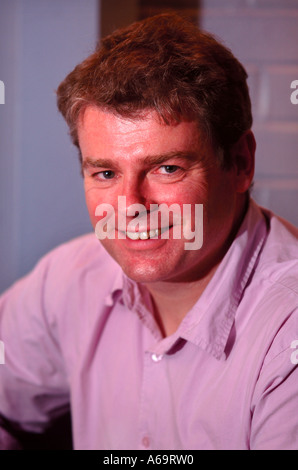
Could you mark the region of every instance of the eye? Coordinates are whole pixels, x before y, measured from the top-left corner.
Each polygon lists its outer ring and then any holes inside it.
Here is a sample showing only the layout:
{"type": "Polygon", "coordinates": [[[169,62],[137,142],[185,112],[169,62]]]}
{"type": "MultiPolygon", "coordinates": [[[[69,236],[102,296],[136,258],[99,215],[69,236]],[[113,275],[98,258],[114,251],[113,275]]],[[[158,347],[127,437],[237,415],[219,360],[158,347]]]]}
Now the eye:
{"type": "Polygon", "coordinates": [[[115,172],[111,170],[104,170],[106,171],[102,171],[95,174],[94,176],[100,179],[106,180],[113,179],[115,176],[115,172]]]}
{"type": "Polygon", "coordinates": [[[179,170],[181,168],[176,165],[164,165],[159,168],[164,171],[161,172],[168,174],[172,174],[179,170]]]}

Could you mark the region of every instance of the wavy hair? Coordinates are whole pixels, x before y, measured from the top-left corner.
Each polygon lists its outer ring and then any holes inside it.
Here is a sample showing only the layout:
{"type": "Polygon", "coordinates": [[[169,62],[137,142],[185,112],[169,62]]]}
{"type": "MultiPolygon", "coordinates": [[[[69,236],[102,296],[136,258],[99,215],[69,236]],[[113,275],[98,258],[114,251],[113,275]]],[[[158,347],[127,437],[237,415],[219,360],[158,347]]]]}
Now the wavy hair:
{"type": "Polygon", "coordinates": [[[101,40],[93,54],[73,69],[57,89],[57,104],[69,127],[73,143],[79,147],[77,128],[78,119],[82,111],[90,105],[131,118],[141,117],[145,110],[151,109],[156,111],[165,124],[187,120],[197,120],[200,127],[216,148],[222,150],[222,163],[225,168],[230,167],[229,149],[252,124],[251,105],[247,83],[247,74],[243,66],[234,56],[231,51],[212,35],[202,31],[193,24],[177,15],[171,13],[154,16],[117,30],[112,34],[101,40]]]}

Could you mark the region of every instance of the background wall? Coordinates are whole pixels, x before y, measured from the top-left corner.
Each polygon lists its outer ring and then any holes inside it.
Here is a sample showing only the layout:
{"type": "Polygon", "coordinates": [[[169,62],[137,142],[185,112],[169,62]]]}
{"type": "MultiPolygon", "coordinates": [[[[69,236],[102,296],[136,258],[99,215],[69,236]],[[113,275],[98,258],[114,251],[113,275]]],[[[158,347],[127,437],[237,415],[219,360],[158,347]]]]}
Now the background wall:
{"type": "Polygon", "coordinates": [[[219,0],[203,0],[200,21],[202,28],[214,33],[223,40],[245,66],[249,75],[249,84],[253,107],[254,123],[253,128],[257,142],[255,185],[253,195],[257,201],[298,226],[298,105],[291,104],[291,82],[298,79],[298,0],[230,0],[226,2],[219,0]]]}
{"type": "Polygon", "coordinates": [[[38,259],[51,248],[75,236],[92,230],[85,206],[76,150],[71,144],[66,127],[56,108],[55,88],[72,68],[93,50],[99,34],[99,12],[97,0],[0,0],[0,78],[5,84],[5,104],[0,106],[0,291],[31,269],[38,259]]]}
{"type": "Polygon", "coordinates": [[[0,106],[0,292],[21,276],[28,272],[42,255],[58,244],[92,229],[85,206],[76,150],[70,142],[65,124],[57,111],[54,90],[67,73],[93,50],[101,31],[105,35],[117,27],[170,8],[182,13],[204,28],[218,35],[244,64],[250,76],[249,81],[253,103],[254,127],[258,145],[254,195],[257,201],[298,225],[298,169],[297,160],[298,138],[298,106],[290,102],[291,82],[298,79],[298,0],[46,0],[0,0],[0,78],[5,84],[5,104],[0,106]]]}

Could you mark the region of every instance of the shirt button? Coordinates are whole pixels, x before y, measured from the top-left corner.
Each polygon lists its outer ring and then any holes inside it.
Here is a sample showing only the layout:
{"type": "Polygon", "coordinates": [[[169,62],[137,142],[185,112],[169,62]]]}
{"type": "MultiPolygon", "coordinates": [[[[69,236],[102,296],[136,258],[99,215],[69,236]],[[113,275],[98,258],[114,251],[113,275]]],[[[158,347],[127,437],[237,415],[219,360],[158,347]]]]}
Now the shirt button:
{"type": "Polygon", "coordinates": [[[148,436],[144,436],[146,437],[143,437],[142,442],[143,446],[147,448],[148,448],[150,444],[150,440],[148,436]]]}
{"type": "Polygon", "coordinates": [[[151,356],[153,361],[156,362],[158,362],[162,359],[163,355],[152,354],[152,356],[151,356]]]}

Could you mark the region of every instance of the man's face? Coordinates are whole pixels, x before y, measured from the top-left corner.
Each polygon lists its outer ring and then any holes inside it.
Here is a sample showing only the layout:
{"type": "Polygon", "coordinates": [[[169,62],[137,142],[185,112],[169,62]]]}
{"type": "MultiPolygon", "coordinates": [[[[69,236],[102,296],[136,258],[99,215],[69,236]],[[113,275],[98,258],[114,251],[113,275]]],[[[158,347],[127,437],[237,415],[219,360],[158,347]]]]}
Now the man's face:
{"type": "MultiPolygon", "coordinates": [[[[94,228],[101,217],[95,215],[97,205],[108,204],[114,207],[116,223],[124,215],[119,213],[118,196],[126,196],[126,207],[137,203],[143,205],[148,212],[147,221],[147,236],[151,233],[152,238],[141,239],[135,234],[124,234],[122,225],[122,236],[118,238],[116,229],[114,239],[105,239],[100,242],[130,278],[143,283],[166,281],[189,282],[199,279],[215,267],[227,249],[238,217],[236,182],[235,170],[223,171],[218,164],[216,155],[212,147],[203,136],[195,122],[182,122],[176,125],[166,125],[160,122],[155,112],[149,111],[140,119],[127,119],[94,107],[88,107],[81,117],[78,129],[79,143],[83,160],[84,183],[87,206],[94,228]],[[173,236],[173,220],[170,219],[169,227],[150,227],[149,214],[150,204],[159,205],[163,203],[168,205],[179,204],[183,215],[183,204],[188,204],[194,214],[195,204],[203,204],[203,245],[199,250],[185,250],[186,240],[183,235],[179,239],[173,236]],[[168,237],[164,238],[156,229],[167,230],[168,237]]],[[[135,218],[131,215],[125,218],[127,227],[135,218]]],[[[141,226],[136,226],[135,231],[142,230],[141,226]]]]}

